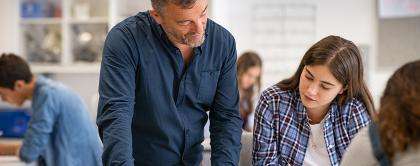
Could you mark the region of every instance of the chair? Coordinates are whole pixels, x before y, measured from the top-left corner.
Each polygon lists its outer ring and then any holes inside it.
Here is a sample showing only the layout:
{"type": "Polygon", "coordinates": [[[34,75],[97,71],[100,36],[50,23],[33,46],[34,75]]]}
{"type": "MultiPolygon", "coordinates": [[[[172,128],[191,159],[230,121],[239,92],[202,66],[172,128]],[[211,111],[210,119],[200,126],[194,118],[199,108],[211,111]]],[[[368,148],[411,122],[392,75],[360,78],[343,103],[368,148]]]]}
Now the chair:
{"type": "Polygon", "coordinates": [[[242,166],[251,166],[252,164],[252,158],[253,140],[253,133],[249,132],[243,131],[241,138],[242,150],[241,148],[240,157],[239,165],[242,166]]]}

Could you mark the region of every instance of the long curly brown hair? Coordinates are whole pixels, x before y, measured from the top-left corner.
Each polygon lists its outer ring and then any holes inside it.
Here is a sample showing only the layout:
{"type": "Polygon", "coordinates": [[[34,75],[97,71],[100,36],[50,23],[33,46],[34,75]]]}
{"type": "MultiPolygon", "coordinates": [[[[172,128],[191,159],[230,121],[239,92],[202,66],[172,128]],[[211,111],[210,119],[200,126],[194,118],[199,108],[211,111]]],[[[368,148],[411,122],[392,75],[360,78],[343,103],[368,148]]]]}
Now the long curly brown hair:
{"type": "Polygon", "coordinates": [[[382,147],[387,155],[392,160],[396,153],[405,151],[410,147],[415,147],[419,145],[420,141],[420,60],[418,60],[404,65],[395,72],[388,81],[385,90],[381,99],[377,124],[378,124],[382,147]]]}

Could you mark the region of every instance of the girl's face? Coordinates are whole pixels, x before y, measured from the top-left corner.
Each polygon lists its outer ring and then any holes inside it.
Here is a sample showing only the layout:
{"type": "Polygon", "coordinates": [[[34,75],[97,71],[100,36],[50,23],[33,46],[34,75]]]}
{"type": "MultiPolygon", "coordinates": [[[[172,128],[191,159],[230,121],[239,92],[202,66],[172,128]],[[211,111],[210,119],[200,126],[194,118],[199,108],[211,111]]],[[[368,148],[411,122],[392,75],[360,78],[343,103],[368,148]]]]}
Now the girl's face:
{"type": "Polygon", "coordinates": [[[250,68],[246,71],[244,72],[240,78],[239,83],[240,89],[247,89],[254,85],[256,82],[258,77],[260,76],[261,72],[261,68],[257,66],[255,66],[250,68]]]}
{"type": "Polygon", "coordinates": [[[299,91],[302,102],[305,107],[309,110],[323,110],[327,109],[332,101],[338,94],[342,94],[344,90],[343,89],[343,84],[338,81],[331,73],[327,66],[323,65],[319,65],[309,66],[307,64],[304,68],[300,76],[299,91]]]}

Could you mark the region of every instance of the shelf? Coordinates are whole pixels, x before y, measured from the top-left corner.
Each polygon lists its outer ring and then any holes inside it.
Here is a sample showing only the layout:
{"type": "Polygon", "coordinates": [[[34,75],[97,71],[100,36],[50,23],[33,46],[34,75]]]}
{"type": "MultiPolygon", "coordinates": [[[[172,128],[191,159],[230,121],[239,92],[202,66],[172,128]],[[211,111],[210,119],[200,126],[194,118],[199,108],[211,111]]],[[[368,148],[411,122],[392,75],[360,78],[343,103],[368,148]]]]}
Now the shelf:
{"type": "Polygon", "coordinates": [[[20,22],[22,24],[61,24],[62,20],[62,18],[22,18],[20,22]]]}
{"type": "Polygon", "coordinates": [[[71,19],[69,22],[73,24],[108,24],[108,18],[104,17],[91,17],[93,18],[79,19],[71,19]]]}
{"type": "Polygon", "coordinates": [[[51,64],[31,64],[31,69],[33,73],[38,73],[36,74],[43,73],[51,73],[70,74],[75,74],[73,73],[80,74],[98,74],[100,70],[100,63],[72,63],[71,65],[51,64]]]}
{"type": "Polygon", "coordinates": [[[137,1],[129,0],[66,0],[42,1],[41,6],[32,12],[32,7],[38,7],[38,3],[33,4],[34,0],[21,0],[19,4],[19,9],[21,14],[19,18],[20,34],[19,39],[21,54],[26,57],[31,66],[33,73],[70,74],[98,74],[100,69],[101,54],[106,36],[113,25],[126,18],[126,15],[132,15],[142,10],[146,10],[146,6],[151,6],[149,0],[141,0],[137,1]],[[50,2],[55,5],[53,8],[42,6],[50,2]],[[48,12],[43,10],[48,8],[48,12]]]}

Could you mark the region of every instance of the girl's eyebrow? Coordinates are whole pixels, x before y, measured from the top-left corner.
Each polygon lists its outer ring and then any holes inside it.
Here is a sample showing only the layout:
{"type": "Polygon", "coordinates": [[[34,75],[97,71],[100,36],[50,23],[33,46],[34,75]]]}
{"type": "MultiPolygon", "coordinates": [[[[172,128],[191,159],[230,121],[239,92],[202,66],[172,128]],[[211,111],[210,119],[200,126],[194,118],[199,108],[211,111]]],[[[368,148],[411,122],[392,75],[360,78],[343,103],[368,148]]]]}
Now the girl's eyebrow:
{"type": "MultiPolygon", "coordinates": [[[[325,81],[320,81],[323,83],[327,84],[328,85],[335,86],[335,85],[329,82],[325,81]]],[[[309,69],[305,68],[305,69],[309,74],[311,77],[315,77],[314,76],[310,71],[309,69]]]]}

